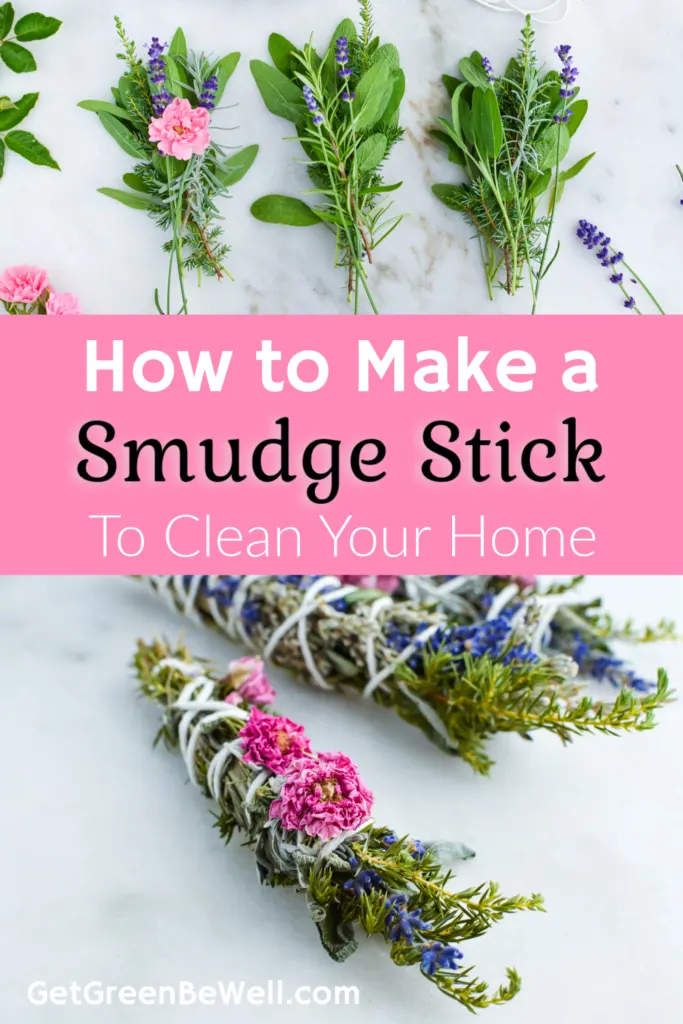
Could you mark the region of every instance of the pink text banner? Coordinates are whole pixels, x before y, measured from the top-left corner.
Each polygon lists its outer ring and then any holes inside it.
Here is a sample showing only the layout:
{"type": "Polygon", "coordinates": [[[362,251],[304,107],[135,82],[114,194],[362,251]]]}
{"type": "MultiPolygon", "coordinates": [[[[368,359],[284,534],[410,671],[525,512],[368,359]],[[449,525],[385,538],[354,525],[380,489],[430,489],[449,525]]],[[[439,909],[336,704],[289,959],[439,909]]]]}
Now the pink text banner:
{"type": "Polygon", "coordinates": [[[1,573],[229,574],[234,573],[561,573],[682,573],[680,455],[683,355],[681,320],[675,317],[222,317],[4,317],[0,327],[0,447],[4,494],[0,527],[1,573]]]}

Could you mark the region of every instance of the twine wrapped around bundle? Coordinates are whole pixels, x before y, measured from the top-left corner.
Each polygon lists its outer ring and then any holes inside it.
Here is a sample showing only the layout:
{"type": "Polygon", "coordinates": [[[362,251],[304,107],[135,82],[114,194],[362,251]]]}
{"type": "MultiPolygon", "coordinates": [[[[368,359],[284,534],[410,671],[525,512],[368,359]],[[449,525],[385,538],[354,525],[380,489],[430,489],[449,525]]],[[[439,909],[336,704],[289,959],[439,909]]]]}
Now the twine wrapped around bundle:
{"type": "Polygon", "coordinates": [[[219,806],[218,829],[228,842],[236,829],[253,852],[261,883],[295,887],[305,895],[309,915],[316,925],[324,947],[334,960],[344,960],[358,949],[353,926],[358,923],[368,935],[381,934],[389,946],[392,959],[399,966],[419,965],[422,974],[445,994],[473,1010],[510,1000],[520,988],[520,977],[510,968],[507,982],[493,992],[466,967],[458,943],[483,934],[505,915],[520,910],[542,910],[541,896],[504,898],[492,882],[454,893],[447,887],[452,875],[440,863],[445,853],[452,859],[469,859],[474,854],[461,844],[425,844],[375,824],[371,817],[373,798],[348,756],[314,752],[301,726],[240,699],[235,667],[222,679],[182,647],[174,651],[162,642],[147,644],[140,642],[134,660],[142,694],[163,706],[164,720],[159,736],[170,748],[180,747],[191,782],[219,806]]]}
{"type": "Polygon", "coordinates": [[[487,739],[497,732],[515,732],[526,738],[537,728],[555,733],[564,743],[585,732],[643,731],[654,726],[653,712],[668,700],[668,683],[663,671],[654,690],[639,696],[634,681],[622,686],[614,702],[606,703],[586,697],[575,681],[580,667],[571,655],[571,645],[545,642],[558,610],[557,594],[547,598],[495,577],[467,577],[458,594],[457,612],[452,605],[457,590],[439,578],[405,577],[399,597],[341,582],[335,576],[153,576],[144,578],[169,603],[195,621],[211,625],[273,663],[291,670],[322,689],[347,688],[396,711],[402,718],[421,729],[439,748],[465,758],[475,770],[486,773],[493,763],[484,752],[487,739]],[[424,603],[425,587],[441,588],[441,598],[424,603]],[[412,588],[417,599],[406,597],[412,588]]]}

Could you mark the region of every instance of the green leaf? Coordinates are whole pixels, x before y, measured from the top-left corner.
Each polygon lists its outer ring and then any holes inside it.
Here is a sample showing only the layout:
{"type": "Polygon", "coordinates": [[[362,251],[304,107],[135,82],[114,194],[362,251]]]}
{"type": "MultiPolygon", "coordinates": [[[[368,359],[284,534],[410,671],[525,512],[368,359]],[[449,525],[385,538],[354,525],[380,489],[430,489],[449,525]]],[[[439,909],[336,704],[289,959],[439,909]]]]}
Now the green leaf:
{"type": "Polygon", "coordinates": [[[430,131],[431,137],[447,147],[448,153],[448,160],[460,166],[465,166],[466,162],[463,152],[457,143],[445,132],[435,129],[430,131]]]}
{"type": "Polygon", "coordinates": [[[151,189],[142,176],[134,173],[125,173],[123,177],[124,184],[135,191],[143,193],[150,193],[151,189]]]}
{"type": "Polygon", "coordinates": [[[29,13],[23,17],[16,23],[15,30],[15,35],[20,41],[25,42],[44,39],[53,35],[58,31],[62,24],[61,20],[38,13],[29,13]]]}
{"type": "Polygon", "coordinates": [[[261,198],[252,205],[251,212],[256,219],[266,223],[281,224],[299,227],[312,226],[320,223],[321,219],[315,211],[300,199],[292,197],[277,195],[269,195],[261,198]]]}
{"type": "Polygon", "coordinates": [[[138,82],[128,75],[123,75],[119,81],[119,94],[122,106],[128,111],[136,125],[146,133],[149,120],[153,113],[148,96],[147,90],[142,87],[138,82]]]}
{"type": "Polygon", "coordinates": [[[14,8],[10,2],[7,2],[0,5],[0,40],[4,39],[10,33],[14,19],[14,8]]]}
{"type": "Polygon", "coordinates": [[[486,140],[487,149],[494,162],[499,157],[503,144],[504,133],[502,120],[496,95],[494,89],[488,88],[483,92],[482,105],[482,127],[486,140]]]}
{"type": "Polygon", "coordinates": [[[168,50],[167,56],[174,58],[178,56],[184,63],[187,59],[187,45],[185,36],[183,30],[179,27],[175,32],[168,50]]]}
{"type": "Polygon", "coordinates": [[[555,123],[544,130],[537,143],[539,152],[539,169],[543,171],[554,167],[563,160],[569,151],[571,138],[566,124],[555,123]]]}
{"type": "Polygon", "coordinates": [[[563,183],[576,177],[587,165],[595,155],[595,151],[580,160],[570,168],[560,173],[559,180],[563,183]]]}
{"type": "Polygon", "coordinates": [[[527,198],[537,198],[543,195],[550,184],[552,177],[552,169],[548,169],[543,174],[539,174],[527,190],[526,195],[527,198]]]}
{"type": "Polygon", "coordinates": [[[383,61],[371,67],[361,78],[356,88],[356,99],[353,107],[355,127],[359,130],[370,128],[379,120],[390,99],[393,89],[392,73],[388,64],[383,61]]]}
{"type": "Polygon", "coordinates": [[[398,49],[392,44],[385,44],[378,47],[371,60],[371,66],[381,62],[386,62],[393,71],[400,67],[400,57],[398,49]]]}
{"type": "Polygon", "coordinates": [[[359,174],[367,173],[374,170],[380,165],[386,154],[388,145],[387,137],[383,134],[377,133],[364,140],[357,149],[355,157],[356,166],[359,174]]]}
{"type": "Polygon", "coordinates": [[[225,91],[228,82],[238,65],[241,55],[239,52],[233,52],[220,60],[213,71],[218,80],[215,101],[215,105],[217,106],[225,91]]]}
{"type": "Polygon", "coordinates": [[[0,131],[4,132],[16,126],[25,118],[35,105],[38,99],[39,93],[31,93],[23,96],[9,109],[0,112],[0,131]]]}
{"type": "Polygon", "coordinates": [[[0,137],[0,180],[2,177],[4,172],[5,156],[6,148],[4,140],[0,137]]]}
{"type": "Polygon", "coordinates": [[[451,209],[451,201],[458,187],[451,184],[434,184],[431,189],[434,195],[445,205],[451,209]]]}
{"type": "Polygon", "coordinates": [[[338,86],[336,55],[336,43],[337,39],[343,36],[347,37],[351,45],[358,35],[354,23],[349,19],[343,19],[337,26],[330,40],[323,62],[323,78],[325,83],[332,93],[336,93],[338,86]]]}
{"type": "Polygon", "coordinates": [[[474,59],[466,57],[461,60],[458,66],[463,79],[471,85],[477,87],[484,89],[491,89],[491,84],[481,65],[481,59],[477,64],[474,59]]]}
{"type": "Polygon", "coordinates": [[[128,129],[122,124],[120,119],[107,112],[98,112],[98,116],[103,126],[106,130],[117,142],[122,149],[131,156],[137,159],[147,159],[147,154],[146,149],[128,129]]]}
{"type": "Polygon", "coordinates": [[[35,71],[37,67],[35,60],[31,52],[27,49],[14,42],[9,41],[0,44],[0,57],[9,69],[16,73],[23,73],[35,71]]]}
{"type": "Polygon", "coordinates": [[[76,104],[81,108],[95,113],[105,112],[123,120],[131,121],[131,116],[128,112],[117,105],[105,101],[95,100],[84,100],[76,104]]]}
{"type": "Polygon", "coordinates": [[[253,164],[259,151],[259,145],[251,145],[232,156],[221,164],[217,166],[215,173],[216,178],[223,186],[227,187],[231,186],[243,178],[247,173],[253,164]]]}
{"type": "Polygon", "coordinates": [[[393,121],[398,121],[398,116],[401,103],[405,94],[406,86],[405,74],[402,69],[398,68],[392,72],[392,90],[387,104],[381,115],[381,124],[389,124],[393,121]]]}
{"type": "Polygon", "coordinates": [[[150,210],[158,206],[159,202],[151,198],[141,195],[116,189],[108,188],[98,188],[98,192],[115,200],[133,209],[144,210],[150,210]]]}
{"type": "Polygon", "coordinates": [[[166,87],[173,97],[184,98],[187,85],[186,77],[179,63],[170,55],[165,58],[166,87]]]}
{"type": "Polygon", "coordinates": [[[465,147],[462,139],[461,116],[461,108],[460,103],[461,97],[468,83],[464,82],[455,89],[451,102],[452,128],[454,137],[463,150],[465,147]]]}
{"type": "Polygon", "coordinates": [[[570,136],[573,137],[583,121],[588,110],[588,101],[584,100],[578,100],[571,103],[572,114],[567,125],[570,136]]]}
{"type": "Polygon", "coordinates": [[[289,40],[285,37],[277,33],[270,34],[268,42],[268,51],[275,67],[288,77],[295,67],[293,55],[297,51],[297,47],[289,40]]]}
{"type": "Polygon", "coordinates": [[[45,147],[30,133],[20,130],[11,132],[4,137],[7,147],[28,161],[34,164],[60,170],[59,166],[45,147]]]}
{"type": "Polygon", "coordinates": [[[10,110],[15,108],[15,104],[13,100],[9,97],[0,97],[0,112],[10,110]]]}
{"type": "Polygon", "coordinates": [[[267,109],[272,113],[296,124],[307,124],[307,111],[303,98],[301,89],[275,67],[259,60],[251,60],[250,68],[267,109]]]}
{"type": "Polygon", "coordinates": [[[459,79],[445,74],[442,77],[442,81],[450,99],[452,99],[454,93],[459,86],[464,83],[459,79]]]}

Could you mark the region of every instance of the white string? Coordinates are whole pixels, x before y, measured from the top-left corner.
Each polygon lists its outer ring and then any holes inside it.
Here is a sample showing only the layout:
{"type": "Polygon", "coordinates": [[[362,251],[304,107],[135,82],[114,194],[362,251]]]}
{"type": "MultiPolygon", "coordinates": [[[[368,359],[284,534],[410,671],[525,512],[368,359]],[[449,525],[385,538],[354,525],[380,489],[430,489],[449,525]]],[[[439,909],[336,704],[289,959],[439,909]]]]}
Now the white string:
{"type": "Polygon", "coordinates": [[[562,23],[567,17],[571,8],[571,0],[552,0],[542,6],[531,9],[519,6],[512,0],[475,0],[479,5],[497,13],[520,14],[524,16],[529,14],[533,20],[541,24],[553,25],[562,23]],[[551,13],[555,16],[549,19],[538,16],[551,13]]]}

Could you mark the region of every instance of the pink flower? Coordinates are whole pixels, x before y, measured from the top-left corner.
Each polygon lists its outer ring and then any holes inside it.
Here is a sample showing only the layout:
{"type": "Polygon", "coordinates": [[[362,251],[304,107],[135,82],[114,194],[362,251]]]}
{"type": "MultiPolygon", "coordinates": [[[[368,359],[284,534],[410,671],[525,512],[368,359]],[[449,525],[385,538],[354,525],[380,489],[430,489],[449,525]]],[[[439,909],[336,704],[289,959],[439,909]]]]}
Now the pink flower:
{"type": "Polygon", "coordinates": [[[50,287],[48,277],[45,271],[35,267],[24,265],[7,268],[0,276],[0,300],[8,303],[17,304],[33,303],[50,287]]]}
{"type": "Polygon", "coordinates": [[[46,311],[47,315],[79,315],[81,312],[79,301],[72,293],[61,293],[52,292],[49,296],[46,306],[46,311]]]}
{"type": "Polygon", "coordinates": [[[159,152],[187,161],[194,154],[201,155],[208,147],[211,141],[208,129],[211,114],[204,108],[193,108],[187,99],[175,98],[171,104],[165,109],[161,117],[152,119],[149,128],[149,140],[158,144],[159,152]]]}
{"type": "Polygon", "coordinates": [[[254,707],[247,722],[240,732],[244,761],[272,770],[275,774],[284,774],[291,762],[300,760],[311,753],[310,741],[306,736],[302,727],[285,717],[269,715],[254,707]]]}
{"type": "Polygon", "coordinates": [[[230,663],[228,667],[228,676],[235,688],[225,700],[229,703],[235,704],[245,701],[254,704],[270,704],[276,699],[276,692],[269,684],[265,670],[264,663],[261,659],[249,656],[244,656],[230,663]]]}
{"type": "Polygon", "coordinates": [[[381,590],[391,595],[397,588],[400,582],[400,577],[391,575],[380,575],[376,576],[366,575],[344,575],[339,578],[342,584],[354,585],[363,588],[381,590]]]}
{"type": "Polygon", "coordinates": [[[317,759],[301,759],[289,765],[279,797],[271,805],[270,818],[280,818],[284,829],[301,830],[310,836],[317,836],[325,842],[345,830],[357,830],[370,816],[373,804],[373,795],[360,780],[356,766],[348,757],[341,753],[320,753],[317,759]]]}

